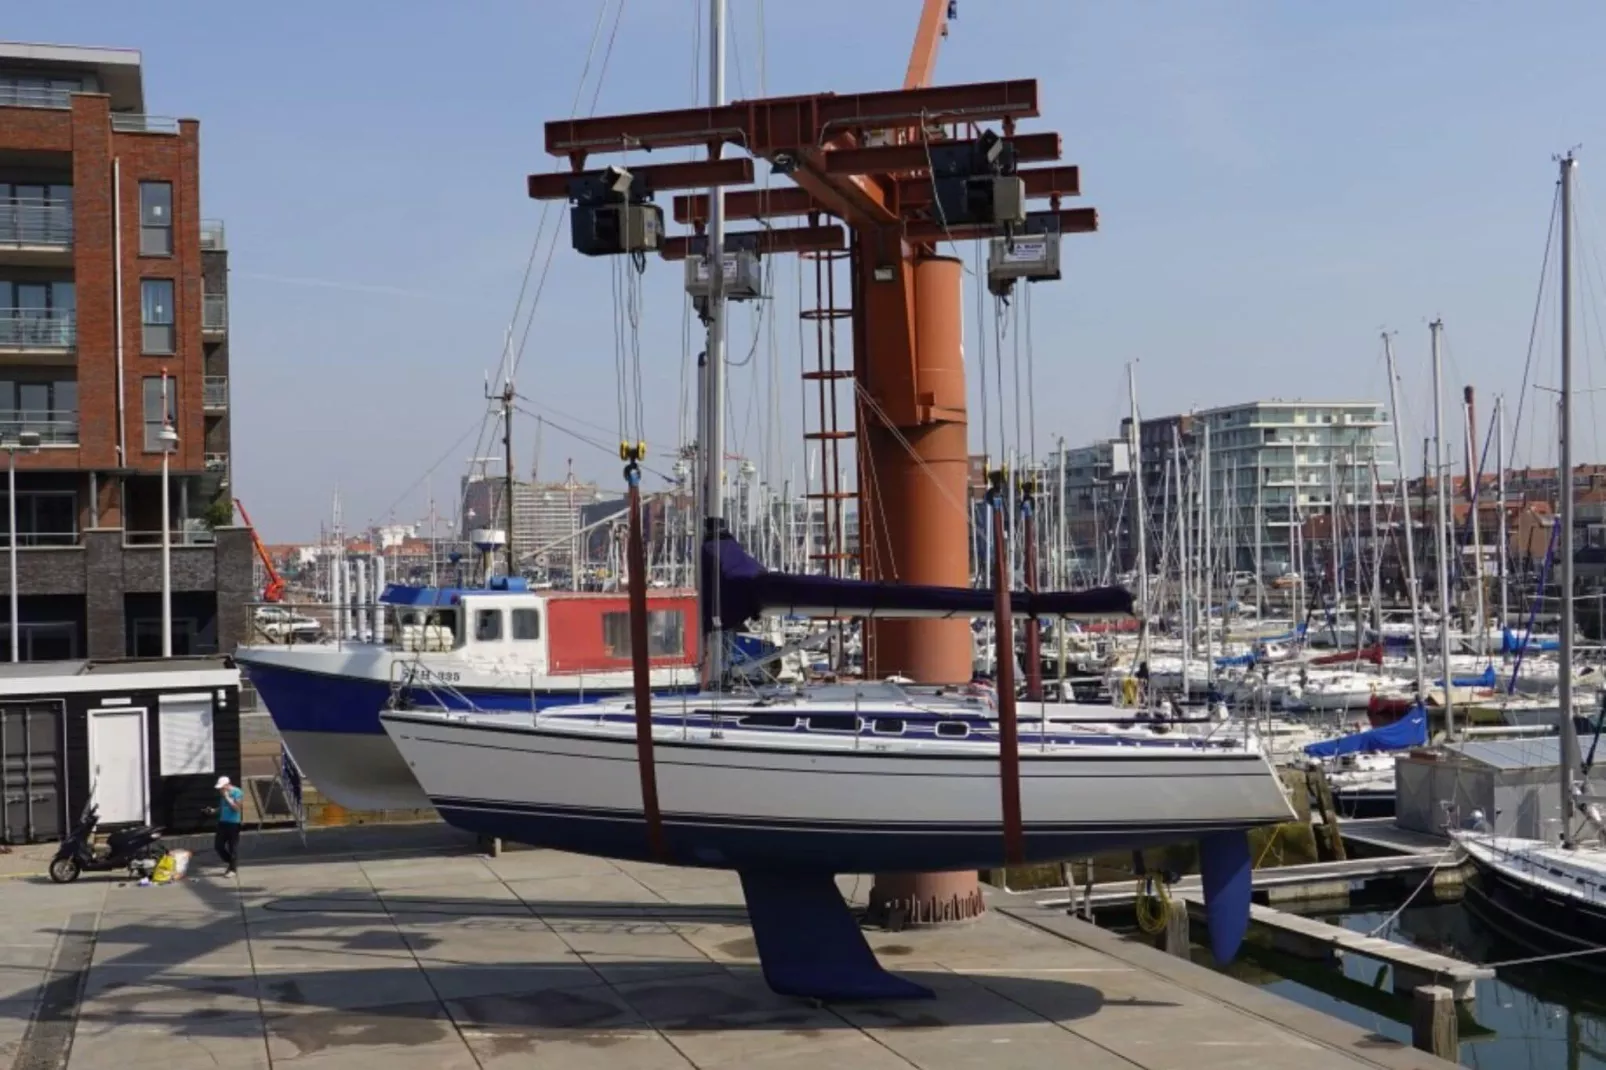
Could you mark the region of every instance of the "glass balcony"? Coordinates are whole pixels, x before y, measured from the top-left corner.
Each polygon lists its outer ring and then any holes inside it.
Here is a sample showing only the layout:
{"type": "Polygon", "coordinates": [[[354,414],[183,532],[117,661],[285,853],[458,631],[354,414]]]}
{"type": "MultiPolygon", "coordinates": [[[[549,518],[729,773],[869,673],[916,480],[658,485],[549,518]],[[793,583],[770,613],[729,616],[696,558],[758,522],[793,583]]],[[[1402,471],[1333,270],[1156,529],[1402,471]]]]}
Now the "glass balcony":
{"type": "Polygon", "coordinates": [[[82,89],[43,84],[43,80],[29,79],[23,82],[9,81],[0,81],[0,107],[23,107],[61,109],[69,109],[71,105],[71,94],[82,89]]]}
{"type": "Polygon", "coordinates": [[[227,247],[223,222],[219,220],[202,220],[200,224],[200,246],[203,251],[225,251],[227,247]]]}
{"type": "Polygon", "coordinates": [[[79,441],[79,421],[77,412],[14,410],[0,409],[0,441],[14,440],[22,431],[39,433],[41,446],[76,445],[79,441]]]}
{"type": "Polygon", "coordinates": [[[203,409],[208,412],[222,412],[228,410],[228,378],[221,376],[206,376],[203,383],[203,409]]]}
{"type": "Polygon", "coordinates": [[[52,350],[67,351],[73,349],[76,343],[76,314],[72,311],[33,308],[23,309],[0,309],[0,350],[52,350]]]}
{"type": "Polygon", "coordinates": [[[222,294],[203,294],[203,302],[202,329],[204,334],[215,335],[226,333],[228,316],[227,296],[222,294]]]}
{"type": "Polygon", "coordinates": [[[0,248],[44,248],[64,250],[71,248],[73,240],[73,214],[70,204],[50,203],[39,200],[20,200],[10,203],[0,203],[0,248]]]}
{"type": "Polygon", "coordinates": [[[113,112],[110,117],[112,130],[117,132],[174,135],[179,134],[179,121],[175,118],[156,116],[130,112],[113,112]]]}

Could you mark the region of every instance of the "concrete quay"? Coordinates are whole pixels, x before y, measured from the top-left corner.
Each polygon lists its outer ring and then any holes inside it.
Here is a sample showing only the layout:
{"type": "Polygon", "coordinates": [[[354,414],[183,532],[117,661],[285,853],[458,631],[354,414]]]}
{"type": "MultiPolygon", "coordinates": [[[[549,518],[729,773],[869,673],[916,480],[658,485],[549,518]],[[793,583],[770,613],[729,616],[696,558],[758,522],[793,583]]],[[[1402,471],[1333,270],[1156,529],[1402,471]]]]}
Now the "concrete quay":
{"type": "MultiPolygon", "coordinates": [[[[735,876],[528,850],[483,858],[456,832],[437,826],[310,830],[306,849],[293,833],[247,834],[240,876],[224,880],[207,852],[182,884],[151,888],[95,875],[61,888],[37,878],[31,853],[5,857],[0,892],[0,1066],[19,1070],[335,1068],[688,1068],[919,1070],[1074,1065],[1087,1070],[1198,1070],[1250,1066],[1263,1070],[1426,1070],[1451,1064],[1042,907],[1025,896],[996,895],[987,917],[959,927],[870,934],[882,962],[936,989],[935,1001],[821,1007],[775,996],[762,983],[735,876]]],[[[867,892],[869,879],[843,878],[845,895],[867,892]]]]}

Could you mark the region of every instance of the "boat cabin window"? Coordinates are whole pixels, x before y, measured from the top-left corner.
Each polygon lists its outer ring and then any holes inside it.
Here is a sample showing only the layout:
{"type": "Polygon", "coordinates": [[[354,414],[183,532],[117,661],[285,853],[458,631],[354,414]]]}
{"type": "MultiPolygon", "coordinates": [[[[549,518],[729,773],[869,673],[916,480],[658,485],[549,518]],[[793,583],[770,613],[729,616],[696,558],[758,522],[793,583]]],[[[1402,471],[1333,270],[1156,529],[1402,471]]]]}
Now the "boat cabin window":
{"type": "Polygon", "coordinates": [[[966,738],[969,733],[969,725],[961,721],[939,721],[936,725],[936,736],[947,738],[966,738]]]}
{"type": "Polygon", "coordinates": [[[422,607],[397,607],[393,620],[396,626],[391,633],[395,641],[404,650],[442,651],[452,649],[456,644],[457,612],[456,608],[422,607]]]}
{"type": "Polygon", "coordinates": [[[538,610],[532,608],[516,609],[511,610],[511,621],[512,639],[516,641],[531,641],[540,639],[540,619],[538,610]]]}
{"type": "Polygon", "coordinates": [[[862,719],[850,714],[828,714],[812,716],[807,719],[807,726],[810,731],[823,731],[856,732],[862,730],[862,719]]]}
{"type": "Polygon", "coordinates": [[[475,642],[490,642],[499,641],[502,636],[502,611],[498,609],[480,609],[475,612],[475,642]]]}
{"type": "Polygon", "coordinates": [[[765,713],[743,715],[738,721],[739,727],[752,727],[794,729],[798,726],[798,716],[789,714],[765,713]]]}
{"type": "MultiPolygon", "coordinates": [[[[672,657],[681,655],[685,648],[684,610],[652,610],[647,613],[648,658],[672,657]]],[[[604,646],[607,656],[611,658],[629,658],[632,654],[630,635],[630,616],[627,610],[601,614],[604,646]]]]}
{"type": "Polygon", "coordinates": [[[904,720],[896,718],[877,718],[872,723],[872,730],[874,734],[889,735],[902,735],[905,727],[904,720]]]}

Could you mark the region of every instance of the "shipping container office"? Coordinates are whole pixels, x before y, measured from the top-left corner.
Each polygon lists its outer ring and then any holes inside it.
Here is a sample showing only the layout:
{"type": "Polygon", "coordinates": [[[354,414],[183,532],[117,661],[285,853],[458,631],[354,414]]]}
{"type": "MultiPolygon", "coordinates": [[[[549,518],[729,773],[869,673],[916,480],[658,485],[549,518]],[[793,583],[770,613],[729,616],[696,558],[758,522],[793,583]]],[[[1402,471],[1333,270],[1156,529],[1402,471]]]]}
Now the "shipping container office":
{"type": "Polygon", "coordinates": [[[13,844],[59,840],[94,791],[103,827],[149,822],[174,832],[197,831],[212,823],[204,811],[215,803],[214,782],[220,774],[240,780],[239,670],[225,658],[143,659],[139,660],[0,663],[0,843],[13,844]]]}

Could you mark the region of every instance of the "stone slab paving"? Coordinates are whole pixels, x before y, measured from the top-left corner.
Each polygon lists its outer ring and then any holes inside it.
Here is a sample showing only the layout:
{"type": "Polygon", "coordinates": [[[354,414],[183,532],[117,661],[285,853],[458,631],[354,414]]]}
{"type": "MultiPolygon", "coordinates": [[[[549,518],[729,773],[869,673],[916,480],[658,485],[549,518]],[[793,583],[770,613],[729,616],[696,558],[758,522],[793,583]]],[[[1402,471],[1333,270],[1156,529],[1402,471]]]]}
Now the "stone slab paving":
{"type": "MultiPolygon", "coordinates": [[[[636,1070],[701,1068],[923,1070],[1074,1065],[1084,1070],[1432,1068],[1445,1064],[1236,982],[1007,896],[979,922],[947,929],[871,934],[882,961],[936,989],[935,1001],[823,1007],[774,996],[763,983],[733,875],[608,862],[545,851],[518,851],[488,860],[447,830],[416,828],[315,837],[307,849],[292,837],[252,837],[239,879],[222,879],[201,855],[201,872],[176,887],[143,887],[100,876],[61,888],[22,873],[0,882],[0,1070],[255,1068],[539,1068],[636,1070]]],[[[863,897],[869,880],[844,878],[844,895],[863,897]]]]}

